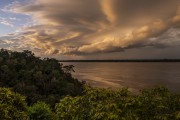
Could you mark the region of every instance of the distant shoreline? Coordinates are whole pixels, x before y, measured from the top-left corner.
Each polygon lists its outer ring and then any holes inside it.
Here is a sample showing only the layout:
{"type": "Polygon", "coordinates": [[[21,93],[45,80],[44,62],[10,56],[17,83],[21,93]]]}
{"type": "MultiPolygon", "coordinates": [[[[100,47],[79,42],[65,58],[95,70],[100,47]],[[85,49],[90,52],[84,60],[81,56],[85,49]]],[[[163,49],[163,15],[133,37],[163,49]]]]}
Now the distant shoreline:
{"type": "Polygon", "coordinates": [[[137,60],[59,60],[59,62],[180,62],[180,59],[139,59],[137,60]]]}

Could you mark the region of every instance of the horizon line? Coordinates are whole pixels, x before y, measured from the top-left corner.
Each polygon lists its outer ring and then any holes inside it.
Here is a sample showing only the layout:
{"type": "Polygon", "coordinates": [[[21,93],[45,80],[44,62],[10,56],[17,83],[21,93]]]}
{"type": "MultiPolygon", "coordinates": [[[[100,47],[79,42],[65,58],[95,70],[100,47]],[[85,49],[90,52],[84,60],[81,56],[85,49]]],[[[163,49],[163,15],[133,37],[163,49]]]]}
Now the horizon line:
{"type": "Polygon", "coordinates": [[[180,59],[116,59],[118,60],[110,59],[98,59],[100,60],[94,59],[87,59],[85,60],[57,60],[60,62],[180,62],[180,59]]]}

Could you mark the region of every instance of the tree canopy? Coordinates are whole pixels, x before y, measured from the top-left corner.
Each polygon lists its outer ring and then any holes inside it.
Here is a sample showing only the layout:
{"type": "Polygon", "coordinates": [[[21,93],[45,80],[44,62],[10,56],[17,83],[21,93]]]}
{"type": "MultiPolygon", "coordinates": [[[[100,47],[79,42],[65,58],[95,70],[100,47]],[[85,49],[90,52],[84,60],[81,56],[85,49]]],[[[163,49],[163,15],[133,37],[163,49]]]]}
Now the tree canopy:
{"type": "Polygon", "coordinates": [[[28,117],[26,113],[27,109],[27,105],[25,99],[25,97],[19,94],[14,92],[7,88],[0,88],[0,120],[24,120],[28,118],[28,117]]]}
{"type": "Polygon", "coordinates": [[[83,85],[83,83],[72,77],[71,73],[72,69],[73,71],[72,66],[64,66],[55,59],[46,58],[42,59],[38,57],[35,56],[31,51],[15,52],[7,50],[1,49],[0,52],[0,86],[13,88],[14,91],[26,96],[29,105],[36,103],[38,101],[43,101],[51,105],[55,105],[55,103],[59,101],[60,98],[67,95],[73,95],[71,96],[79,95],[82,93],[83,85]]]}
{"type": "Polygon", "coordinates": [[[28,108],[28,113],[30,120],[55,120],[56,118],[56,116],[52,111],[49,105],[43,102],[38,102],[28,108]]]}
{"type": "Polygon", "coordinates": [[[56,111],[59,118],[59,120],[176,120],[180,119],[180,96],[178,95],[173,94],[163,87],[160,87],[149,90],[144,90],[138,95],[134,95],[126,89],[118,90],[120,91],[115,91],[108,89],[104,89],[96,88],[92,89],[87,87],[83,95],[81,96],[74,97],[68,96],[65,98],[60,100],[60,101],[56,106],[56,111]]]}

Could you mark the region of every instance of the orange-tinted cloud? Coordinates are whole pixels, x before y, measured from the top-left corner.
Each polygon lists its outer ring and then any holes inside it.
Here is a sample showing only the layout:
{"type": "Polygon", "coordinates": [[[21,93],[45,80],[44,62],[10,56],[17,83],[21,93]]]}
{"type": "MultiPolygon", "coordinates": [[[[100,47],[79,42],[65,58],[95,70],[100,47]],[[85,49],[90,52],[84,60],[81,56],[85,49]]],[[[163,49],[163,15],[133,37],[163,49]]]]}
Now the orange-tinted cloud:
{"type": "Polygon", "coordinates": [[[180,0],[35,0],[25,4],[16,4],[11,6],[10,9],[14,12],[24,14],[28,14],[32,16],[37,25],[32,26],[24,28],[21,34],[22,38],[28,41],[27,44],[40,49],[48,54],[57,54],[80,55],[102,53],[117,52],[136,47],[151,46],[156,47],[166,45],[164,46],[172,45],[171,42],[161,42],[164,40],[158,38],[171,29],[174,28],[176,29],[180,24],[180,10],[179,12],[180,0]]]}

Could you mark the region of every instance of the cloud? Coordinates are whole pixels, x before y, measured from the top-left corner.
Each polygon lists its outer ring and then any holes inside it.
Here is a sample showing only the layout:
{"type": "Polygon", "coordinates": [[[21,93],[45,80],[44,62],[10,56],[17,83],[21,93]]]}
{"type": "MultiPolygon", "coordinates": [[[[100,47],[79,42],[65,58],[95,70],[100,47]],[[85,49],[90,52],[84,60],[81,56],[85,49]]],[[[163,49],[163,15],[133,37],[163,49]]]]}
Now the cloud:
{"type": "Polygon", "coordinates": [[[152,20],[159,19],[166,19],[173,16],[173,15],[176,11],[179,4],[179,1],[177,0],[100,0],[102,1],[103,9],[103,10],[109,19],[111,19],[110,21],[116,22],[116,24],[121,24],[119,25],[125,24],[125,25],[129,24],[131,25],[139,23],[140,24],[147,24],[147,22],[151,22],[152,20]]]}
{"type": "Polygon", "coordinates": [[[180,4],[180,0],[34,0],[27,3],[14,3],[5,8],[9,10],[9,11],[22,14],[26,14],[32,16],[34,21],[37,24],[29,27],[27,27],[22,29],[20,35],[20,39],[25,39],[24,44],[28,44],[30,46],[43,51],[48,54],[82,55],[96,54],[100,53],[121,52],[125,50],[135,48],[148,46],[161,47],[166,47],[171,46],[178,41],[175,42],[167,40],[170,30],[172,29],[176,31],[180,25],[180,10],[179,8],[180,4]]]}
{"type": "Polygon", "coordinates": [[[7,26],[14,27],[14,26],[10,21],[5,18],[0,17],[0,24],[6,25],[7,26]]]}

